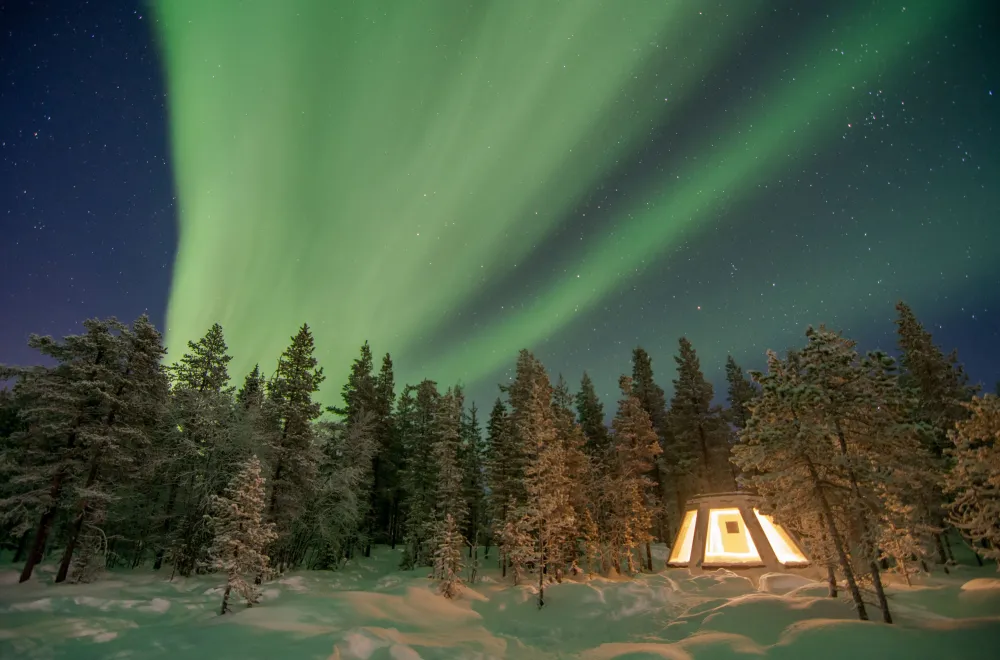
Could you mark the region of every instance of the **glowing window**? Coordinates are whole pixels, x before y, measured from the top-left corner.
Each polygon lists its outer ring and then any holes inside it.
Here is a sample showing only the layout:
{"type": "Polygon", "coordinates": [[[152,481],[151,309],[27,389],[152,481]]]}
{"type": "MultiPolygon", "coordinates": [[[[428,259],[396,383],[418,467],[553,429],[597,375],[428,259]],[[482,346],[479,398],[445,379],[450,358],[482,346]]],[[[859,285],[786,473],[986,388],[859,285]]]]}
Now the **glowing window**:
{"type": "Polygon", "coordinates": [[[690,510],[686,512],[677,536],[677,541],[671,551],[668,563],[675,564],[684,564],[690,562],[697,517],[697,510],[690,510]]]}
{"type": "Polygon", "coordinates": [[[808,563],[807,559],[797,545],[783,528],[775,523],[771,516],[761,514],[755,507],[754,513],[760,523],[765,535],[777,558],[782,564],[799,563],[808,563]]]}
{"type": "Polygon", "coordinates": [[[738,508],[712,509],[709,514],[708,533],[705,552],[704,563],[709,564],[717,563],[726,564],[759,564],[761,560],[745,524],[741,526],[742,518],[738,508]],[[732,526],[736,527],[737,533],[728,533],[732,526]]]}

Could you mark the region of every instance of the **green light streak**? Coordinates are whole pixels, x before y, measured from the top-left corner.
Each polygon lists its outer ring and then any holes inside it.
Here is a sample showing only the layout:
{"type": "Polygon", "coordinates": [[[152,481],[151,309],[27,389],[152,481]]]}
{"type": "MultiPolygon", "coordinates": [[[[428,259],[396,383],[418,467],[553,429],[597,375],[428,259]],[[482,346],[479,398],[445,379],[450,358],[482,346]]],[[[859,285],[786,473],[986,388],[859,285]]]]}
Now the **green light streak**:
{"type": "MultiPolygon", "coordinates": [[[[743,1],[729,17],[706,12],[700,17],[680,3],[582,0],[566,3],[513,0],[491,3],[369,1],[351,4],[312,0],[233,2],[161,0],[157,18],[166,60],[173,150],[180,210],[180,235],[168,313],[167,344],[173,353],[216,321],[225,326],[235,375],[276,358],[302,320],[312,325],[323,364],[335,370],[348,364],[365,338],[379,350],[392,350],[405,377],[419,375],[408,350],[488,281],[530,254],[567,211],[643,139],[664,114],[663,98],[683,99],[711,66],[757,3],[743,1]],[[667,70],[650,65],[665,51],[677,62],[667,70]]],[[[529,333],[507,335],[503,347],[530,343],[542,325],[529,333]]],[[[435,368],[434,375],[447,382],[463,371],[435,368]]]]}
{"type": "MultiPolygon", "coordinates": [[[[462,368],[471,382],[507,363],[518,348],[531,345],[562,330],[575,318],[615,292],[626,281],[641,273],[643,265],[663,257],[671,248],[705,224],[709,217],[738,195],[752,195],[755,186],[768,180],[786,157],[802,149],[809,140],[824,140],[845,129],[840,117],[856,86],[874,76],[885,58],[894,63],[913,50],[918,42],[955,15],[960,3],[922,1],[888,17],[886,22],[869,21],[853,41],[853,51],[836,30],[821,47],[808,49],[819,54],[817,60],[810,61],[764,96],[765,102],[742,127],[731,131],[721,152],[708,146],[698,153],[699,159],[710,161],[630,211],[620,230],[591,243],[568,270],[580,276],[556,279],[523,310],[494,323],[492,327],[430,363],[437,372],[450,373],[462,368]]],[[[704,328],[700,325],[699,344],[708,343],[704,328]]]]}

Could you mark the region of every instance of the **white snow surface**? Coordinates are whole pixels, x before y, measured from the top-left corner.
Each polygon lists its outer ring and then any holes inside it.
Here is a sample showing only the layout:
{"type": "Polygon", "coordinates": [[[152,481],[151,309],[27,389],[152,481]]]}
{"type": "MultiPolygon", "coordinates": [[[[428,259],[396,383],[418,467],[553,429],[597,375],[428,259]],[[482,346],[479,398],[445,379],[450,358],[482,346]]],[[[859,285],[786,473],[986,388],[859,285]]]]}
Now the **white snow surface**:
{"type": "MultiPolygon", "coordinates": [[[[978,568],[966,566],[915,578],[909,587],[889,574],[888,593],[895,624],[881,624],[878,608],[868,607],[872,622],[859,622],[843,587],[838,598],[827,597],[827,585],[802,572],[747,574],[721,570],[695,576],[685,569],[667,569],[631,578],[580,577],[545,586],[545,608],[537,608],[537,584],[513,586],[496,571],[495,554],[481,572],[485,578],[451,601],[438,595],[425,570],[398,571],[400,553],[378,547],[372,558],[352,562],[337,572],[295,571],[264,584],[264,601],[249,609],[234,596],[234,613],[220,617],[221,588],[216,575],[169,579],[169,572],[116,571],[89,585],[52,584],[52,574],[43,572],[25,584],[17,584],[15,567],[0,568],[0,658],[289,658],[399,660],[523,658],[580,658],[591,660],[666,658],[681,660],[728,658],[851,658],[924,658],[939,660],[982,654],[1000,641],[1000,582],[994,566],[978,568]]],[[[661,567],[665,552],[661,547],[655,554],[661,567]]]]}

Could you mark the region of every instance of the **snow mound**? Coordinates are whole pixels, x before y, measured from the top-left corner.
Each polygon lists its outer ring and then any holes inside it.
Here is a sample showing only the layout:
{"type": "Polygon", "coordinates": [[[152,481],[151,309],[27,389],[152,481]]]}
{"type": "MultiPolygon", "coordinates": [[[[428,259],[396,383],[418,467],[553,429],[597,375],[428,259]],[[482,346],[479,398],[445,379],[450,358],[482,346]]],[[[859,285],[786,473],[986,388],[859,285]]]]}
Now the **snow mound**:
{"type": "MultiPolygon", "coordinates": [[[[798,575],[779,573],[766,573],[759,578],[758,589],[761,592],[779,595],[787,594],[789,592],[806,587],[816,586],[818,583],[811,579],[798,575]]],[[[824,592],[827,588],[826,584],[818,584],[824,592]]]]}
{"type": "Polygon", "coordinates": [[[965,582],[961,587],[961,591],[977,591],[1000,590],[1000,578],[977,578],[965,582]]]}

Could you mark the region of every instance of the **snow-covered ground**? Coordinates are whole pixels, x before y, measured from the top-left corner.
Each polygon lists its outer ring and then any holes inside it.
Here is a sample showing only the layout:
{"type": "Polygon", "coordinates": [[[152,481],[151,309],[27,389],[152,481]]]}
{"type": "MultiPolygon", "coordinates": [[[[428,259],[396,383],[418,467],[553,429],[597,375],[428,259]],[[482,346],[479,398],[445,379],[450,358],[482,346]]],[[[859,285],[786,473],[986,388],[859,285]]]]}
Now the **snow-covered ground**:
{"type": "Polygon", "coordinates": [[[263,603],[249,610],[237,601],[234,615],[219,616],[220,587],[217,577],[166,580],[169,574],[140,571],[113,572],[92,585],[51,585],[53,566],[43,566],[37,579],[19,586],[15,569],[0,571],[0,658],[205,658],[213,660],[260,658],[363,658],[405,660],[440,658],[581,658],[593,660],[616,658],[816,658],[1000,658],[1000,575],[993,564],[982,568],[965,566],[917,580],[912,587],[893,583],[889,591],[896,625],[858,622],[847,598],[827,599],[825,587],[798,575],[768,575],[755,582],[725,570],[693,577],[686,569],[672,569],[631,580],[594,579],[548,586],[545,609],[537,610],[534,587],[500,584],[492,562],[483,579],[454,602],[438,596],[424,571],[398,572],[399,554],[380,547],[372,558],[353,563],[339,572],[296,572],[265,584],[263,603]]]}

